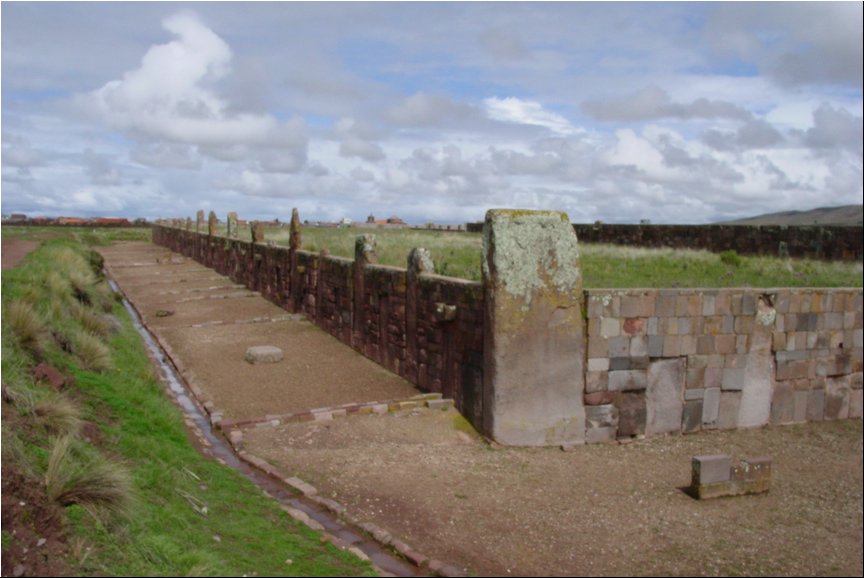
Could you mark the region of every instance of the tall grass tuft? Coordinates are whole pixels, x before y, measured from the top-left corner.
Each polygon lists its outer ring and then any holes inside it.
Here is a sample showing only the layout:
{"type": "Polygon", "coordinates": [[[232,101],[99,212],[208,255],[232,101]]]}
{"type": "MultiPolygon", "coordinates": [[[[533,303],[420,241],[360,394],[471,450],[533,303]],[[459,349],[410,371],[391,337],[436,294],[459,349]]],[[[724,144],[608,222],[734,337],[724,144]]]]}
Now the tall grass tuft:
{"type": "Polygon", "coordinates": [[[76,435],[81,426],[81,412],[76,404],[63,395],[52,395],[36,404],[34,408],[33,413],[39,423],[50,433],[63,436],[70,435],[76,435]]]}
{"type": "Polygon", "coordinates": [[[4,316],[9,326],[24,347],[32,351],[37,351],[40,347],[43,339],[46,333],[46,326],[39,314],[29,303],[19,300],[10,302],[6,309],[4,316]]]}
{"type": "Polygon", "coordinates": [[[73,319],[78,322],[85,331],[99,337],[107,337],[111,332],[111,326],[107,319],[99,312],[93,308],[85,305],[78,301],[74,301],[70,306],[69,311],[73,319]]]}
{"type": "Polygon", "coordinates": [[[112,517],[121,517],[128,513],[132,500],[132,484],[130,475],[124,466],[94,453],[88,455],[76,450],[72,436],[66,435],[55,439],[51,447],[47,468],[44,479],[48,495],[53,500],[65,507],[75,504],[82,506],[95,516],[105,513],[112,517]]]}
{"type": "Polygon", "coordinates": [[[110,350],[105,343],[96,336],[81,330],[77,330],[72,337],[72,351],[78,358],[85,369],[100,372],[108,371],[113,367],[110,350]]]}

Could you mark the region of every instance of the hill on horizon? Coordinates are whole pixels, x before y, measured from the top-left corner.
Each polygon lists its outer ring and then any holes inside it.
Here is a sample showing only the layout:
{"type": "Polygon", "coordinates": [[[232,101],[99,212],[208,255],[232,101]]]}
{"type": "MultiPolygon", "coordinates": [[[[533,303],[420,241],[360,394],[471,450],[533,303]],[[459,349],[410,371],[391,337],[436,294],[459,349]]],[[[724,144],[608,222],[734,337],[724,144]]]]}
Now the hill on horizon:
{"type": "Polygon", "coordinates": [[[864,205],[847,205],[845,206],[816,208],[808,211],[789,211],[765,214],[747,218],[730,221],[725,221],[717,224],[748,225],[822,225],[845,226],[861,226],[864,222],[864,205]]]}

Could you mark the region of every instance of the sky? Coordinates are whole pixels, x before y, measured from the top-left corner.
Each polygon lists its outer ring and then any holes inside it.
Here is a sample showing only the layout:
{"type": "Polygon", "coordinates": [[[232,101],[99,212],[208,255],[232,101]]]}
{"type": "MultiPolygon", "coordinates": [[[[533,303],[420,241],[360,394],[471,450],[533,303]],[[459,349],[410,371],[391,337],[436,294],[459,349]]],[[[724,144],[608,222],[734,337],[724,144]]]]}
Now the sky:
{"type": "Polygon", "coordinates": [[[412,224],[481,222],[488,208],[565,210],[573,222],[639,223],[708,223],[772,212],[862,203],[862,2],[816,3],[342,2],[2,2],[2,26],[2,213],[55,216],[185,217],[213,209],[223,220],[230,210],[247,219],[289,219],[295,206],[304,220],[326,220],[400,217],[412,224]]]}

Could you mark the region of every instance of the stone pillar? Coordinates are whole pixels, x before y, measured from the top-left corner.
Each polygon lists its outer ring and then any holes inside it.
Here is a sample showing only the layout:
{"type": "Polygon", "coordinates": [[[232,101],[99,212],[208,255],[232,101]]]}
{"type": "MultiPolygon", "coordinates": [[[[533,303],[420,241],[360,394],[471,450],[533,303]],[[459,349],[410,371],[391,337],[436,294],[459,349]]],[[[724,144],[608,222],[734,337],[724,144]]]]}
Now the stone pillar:
{"type": "Polygon", "coordinates": [[[251,230],[252,240],[253,243],[264,243],[264,228],[262,223],[258,221],[254,221],[251,226],[251,230]]]}
{"type": "Polygon", "coordinates": [[[236,212],[229,212],[227,219],[227,231],[226,236],[230,239],[236,239],[238,236],[238,220],[236,212]]]}
{"type": "Polygon", "coordinates": [[[185,222],[185,230],[191,232],[192,230],[192,220],[188,216],[185,222]]]}
{"type": "Polygon", "coordinates": [[[364,271],[367,264],[378,262],[376,250],[377,244],[375,236],[371,234],[366,234],[355,237],[355,254],[353,266],[353,285],[352,346],[361,352],[365,351],[366,340],[365,315],[365,290],[364,271]]]}
{"type": "Polygon", "coordinates": [[[212,237],[217,234],[218,220],[215,212],[211,210],[208,216],[208,235],[212,237]]]}
{"type": "Polygon", "coordinates": [[[499,443],[522,446],[537,446],[585,443],[585,412],[583,407],[585,342],[582,279],[576,235],[567,215],[562,212],[510,210],[498,209],[487,212],[483,232],[483,278],[485,309],[483,418],[484,433],[499,443]]]}
{"type": "Polygon", "coordinates": [[[196,214],[196,230],[195,228],[196,233],[201,233],[203,229],[204,225],[204,210],[198,210],[196,214]]]}
{"type": "MultiPolygon", "coordinates": [[[[297,209],[293,207],[290,225],[289,252],[289,309],[295,312],[301,311],[302,307],[302,295],[300,281],[299,260],[297,254],[302,245],[299,214],[297,209]]],[[[320,305],[320,298],[316,298],[316,304],[320,305]]],[[[323,285],[319,276],[318,284],[323,285]]]]}
{"type": "Polygon", "coordinates": [[[420,383],[418,372],[419,368],[419,357],[417,343],[417,308],[419,296],[419,276],[425,273],[434,273],[435,271],[430,251],[424,248],[413,248],[410,253],[407,260],[406,289],[406,364],[405,373],[410,381],[416,384],[420,383]]]}

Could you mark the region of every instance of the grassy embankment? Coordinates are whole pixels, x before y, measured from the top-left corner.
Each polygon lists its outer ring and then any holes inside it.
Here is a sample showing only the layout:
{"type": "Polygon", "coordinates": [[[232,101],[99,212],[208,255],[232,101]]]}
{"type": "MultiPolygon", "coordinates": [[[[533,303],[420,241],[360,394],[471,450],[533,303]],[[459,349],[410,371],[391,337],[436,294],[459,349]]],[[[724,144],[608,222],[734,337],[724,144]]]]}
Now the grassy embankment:
{"type": "MultiPolygon", "coordinates": [[[[330,545],[283,513],[275,503],[238,473],[197,453],[191,444],[180,412],[167,398],[128,315],[99,274],[100,258],[83,243],[140,238],[147,232],[126,229],[91,231],[53,229],[46,232],[53,237],[15,268],[2,272],[2,335],[4,524],[2,538],[4,573],[8,563],[31,569],[50,544],[18,543],[45,533],[50,521],[34,519],[40,499],[60,513],[54,533],[66,544],[58,550],[70,573],[88,575],[340,575],[372,574],[369,566],[330,545]],[[33,368],[43,361],[75,380],[60,391],[34,377],[33,368]],[[23,496],[7,510],[6,496],[23,496]]],[[[45,230],[3,227],[4,241],[16,236],[44,238],[45,230]]]]}
{"type": "MultiPolygon", "coordinates": [[[[717,254],[702,250],[660,249],[635,248],[606,245],[580,244],[585,288],[644,288],[795,287],[862,287],[862,262],[829,262],[805,259],[786,259],[764,256],[740,256],[731,252],[717,254]]],[[[374,233],[377,239],[379,261],[383,264],[405,267],[408,253],[413,246],[430,249],[439,274],[480,281],[482,236],[477,234],[414,230],[331,229],[304,227],[301,235],[304,249],[316,251],[326,248],[334,255],[353,258],[355,236],[365,232],[374,233]]],[[[268,229],[265,237],[280,244],[288,244],[288,229],[268,229]]]]}

